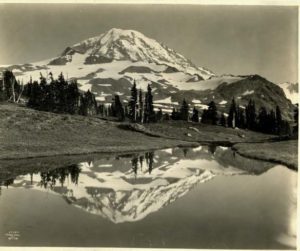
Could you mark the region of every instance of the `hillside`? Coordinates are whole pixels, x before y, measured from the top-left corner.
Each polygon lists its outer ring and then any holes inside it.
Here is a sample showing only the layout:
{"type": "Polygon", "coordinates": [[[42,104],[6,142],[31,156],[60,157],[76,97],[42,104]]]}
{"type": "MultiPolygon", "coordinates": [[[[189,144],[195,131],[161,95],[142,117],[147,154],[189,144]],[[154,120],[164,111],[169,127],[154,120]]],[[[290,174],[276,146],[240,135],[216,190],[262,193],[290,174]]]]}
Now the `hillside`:
{"type": "Polygon", "coordinates": [[[82,154],[96,152],[113,152],[136,151],[148,149],[154,149],[179,145],[185,142],[149,137],[139,133],[119,129],[115,123],[106,121],[93,117],[88,117],[72,115],[63,115],[37,111],[28,108],[10,104],[0,104],[0,123],[1,139],[0,154],[1,158],[15,158],[72,154],[82,154]]]}
{"type": "Polygon", "coordinates": [[[299,86],[298,83],[294,83],[286,82],[284,83],[280,83],[279,85],[283,90],[284,91],[287,98],[290,99],[293,104],[298,104],[299,102],[299,94],[298,90],[299,86]]]}

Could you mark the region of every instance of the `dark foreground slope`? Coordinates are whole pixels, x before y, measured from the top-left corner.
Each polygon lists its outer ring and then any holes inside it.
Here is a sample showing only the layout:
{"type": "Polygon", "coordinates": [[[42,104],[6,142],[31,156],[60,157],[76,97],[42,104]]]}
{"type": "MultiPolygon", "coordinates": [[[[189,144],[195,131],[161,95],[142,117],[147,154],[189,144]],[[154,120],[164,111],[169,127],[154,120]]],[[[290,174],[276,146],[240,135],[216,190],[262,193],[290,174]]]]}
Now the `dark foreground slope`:
{"type": "Polygon", "coordinates": [[[181,146],[196,146],[200,143],[207,143],[226,144],[230,145],[237,144],[235,149],[240,153],[248,157],[266,160],[271,160],[297,168],[297,145],[298,141],[272,142],[277,136],[263,134],[245,130],[226,128],[219,126],[214,126],[198,123],[176,122],[174,121],[144,125],[131,124],[106,121],[95,117],[88,117],[73,115],[64,115],[38,111],[16,105],[6,103],[0,105],[0,159],[12,159],[45,156],[97,153],[131,152],[136,151],[151,150],[170,147],[181,146]]]}

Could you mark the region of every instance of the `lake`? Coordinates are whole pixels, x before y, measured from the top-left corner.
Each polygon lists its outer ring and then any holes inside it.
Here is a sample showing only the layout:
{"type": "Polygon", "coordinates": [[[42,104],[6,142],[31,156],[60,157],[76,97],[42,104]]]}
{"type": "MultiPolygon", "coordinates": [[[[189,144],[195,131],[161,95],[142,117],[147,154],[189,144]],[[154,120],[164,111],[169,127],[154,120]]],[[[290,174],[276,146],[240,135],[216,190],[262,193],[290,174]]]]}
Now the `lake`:
{"type": "Polygon", "coordinates": [[[227,147],[202,145],[196,148],[176,148],[147,152],[113,155],[97,155],[30,159],[14,161],[0,161],[1,192],[0,197],[0,246],[63,246],[86,247],[140,247],[149,248],[258,249],[290,249],[296,247],[297,172],[280,165],[243,158],[227,147]]]}

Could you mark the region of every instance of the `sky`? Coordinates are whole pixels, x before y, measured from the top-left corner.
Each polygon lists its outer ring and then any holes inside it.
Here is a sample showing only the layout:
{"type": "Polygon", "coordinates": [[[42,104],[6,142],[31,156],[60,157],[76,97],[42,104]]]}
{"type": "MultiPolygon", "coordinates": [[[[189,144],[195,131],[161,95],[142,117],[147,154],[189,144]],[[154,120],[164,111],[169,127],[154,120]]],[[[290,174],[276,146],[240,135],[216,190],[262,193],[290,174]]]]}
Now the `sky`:
{"type": "Polygon", "coordinates": [[[138,30],[145,35],[158,41],[179,52],[198,66],[206,67],[218,75],[225,74],[259,74],[276,83],[287,82],[298,82],[298,8],[291,6],[223,6],[193,5],[110,5],[99,4],[95,5],[87,4],[22,4],[0,4],[0,64],[17,64],[34,62],[54,57],[60,54],[67,47],[90,37],[96,36],[112,28],[117,28],[138,30]]]}

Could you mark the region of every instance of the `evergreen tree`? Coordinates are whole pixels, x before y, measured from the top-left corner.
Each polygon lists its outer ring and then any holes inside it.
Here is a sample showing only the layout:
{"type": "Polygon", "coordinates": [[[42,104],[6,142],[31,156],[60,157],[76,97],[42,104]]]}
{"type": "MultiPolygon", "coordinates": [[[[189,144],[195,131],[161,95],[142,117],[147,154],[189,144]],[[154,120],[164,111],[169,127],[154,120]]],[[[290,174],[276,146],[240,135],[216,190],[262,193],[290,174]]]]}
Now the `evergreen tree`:
{"type": "Polygon", "coordinates": [[[268,115],[267,119],[267,123],[268,133],[273,134],[277,133],[276,132],[276,116],[274,110],[272,109],[268,115]]]}
{"type": "Polygon", "coordinates": [[[164,121],[169,121],[170,119],[170,115],[168,113],[164,113],[163,118],[164,121]]]}
{"type": "Polygon", "coordinates": [[[112,106],[112,110],[113,116],[117,117],[119,121],[124,121],[125,117],[125,115],[122,103],[121,103],[119,95],[115,95],[114,100],[114,105],[112,106]]]}
{"type": "Polygon", "coordinates": [[[84,93],[85,94],[81,96],[81,100],[80,113],[81,115],[88,116],[97,114],[97,103],[94,94],[89,91],[91,90],[88,90],[88,91],[84,93]]]}
{"type": "Polygon", "coordinates": [[[30,75],[30,79],[29,81],[24,87],[24,95],[28,98],[30,97],[31,89],[33,84],[32,79],[32,78],[30,75]]]}
{"type": "Polygon", "coordinates": [[[208,109],[204,109],[202,115],[201,122],[205,124],[208,124],[217,125],[218,119],[217,113],[217,109],[214,101],[211,101],[208,105],[208,109]]]}
{"type": "Polygon", "coordinates": [[[245,119],[244,110],[240,107],[238,105],[237,109],[236,118],[236,127],[244,129],[246,127],[245,123],[245,119]]]}
{"type": "Polygon", "coordinates": [[[256,130],[256,113],[255,102],[251,99],[250,99],[246,108],[246,128],[250,129],[251,130],[256,130]]]}
{"type": "Polygon", "coordinates": [[[129,118],[130,118],[132,122],[136,122],[137,118],[137,109],[136,111],[137,105],[137,99],[138,95],[136,85],[136,83],[135,80],[131,89],[131,97],[129,103],[129,118]]]}
{"type": "Polygon", "coordinates": [[[37,81],[34,81],[32,85],[32,86],[28,102],[28,106],[34,108],[39,108],[40,103],[41,99],[40,100],[41,92],[40,86],[37,81]]]}
{"type": "Polygon", "coordinates": [[[214,101],[212,101],[208,104],[208,108],[206,112],[208,114],[204,115],[206,118],[208,124],[217,125],[218,119],[217,112],[217,108],[214,101]]]}
{"type": "Polygon", "coordinates": [[[129,119],[129,106],[127,103],[125,106],[124,104],[124,109],[125,117],[128,117],[129,119]]]}
{"type": "Polygon", "coordinates": [[[153,99],[152,90],[150,86],[151,85],[148,85],[147,90],[147,92],[145,96],[144,116],[144,123],[155,122],[155,114],[153,104],[153,99]]]}
{"type": "Polygon", "coordinates": [[[191,120],[194,122],[198,123],[199,121],[199,112],[194,106],[193,111],[193,112],[191,120]]]}
{"type": "Polygon", "coordinates": [[[64,110],[68,113],[73,114],[77,114],[79,109],[79,103],[80,93],[78,87],[77,81],[75,80],[74,80],[67,86],[66,95],[66,107],[64,110]]]}
{"type": "Polygon", "coordinates": [[[268,117],[267,112],[265,107],[261,107],[259,111],[258,118],[258,128],[260,132],[266,133],[268,132],[267,123],[268,117]]]}
{"type": "Polygon", "coordinates": [[[58,103],[57,110],[60,112],[66,112],[67,108],[67,91],[68,84],[63,75],[63,73],[60,73],[59,77],[58,75],[58,82],[57,80],[58,88],[58,94],[57,92],[58,103]]]}
{"type": "Polygon", "coordinates": [[[220,125],[226,127],[226,119],[224,113],[222,113],[220,120],[220,125]]]}
{"type": "Polygon", "coordinates": [[[277,104],[276,109],[276,128],[277,134],[280,134],[281,130],[281,126],[283,125],[282,121],[283,122],[280,108],[277,104]]]}
{"type": "Polygon", "coordinates": [[[227,121],[228,127],[230,127],[234,128],[238,125],[236,125],[237,115],[237,107],[235,101],[235,100],[233,97],[231,104],[228,117],[227,121]]]}
{"type": "Polygon", "coordinates": [[[143,123],[143,113],[144,109],[143,98],[143,94],[141,89],[139,90],[138,101],[139,101],[138,104],[138,121],[143,123]]]}
{"type": "Polygon", "coordinates": [[[217,125],[218,120],[217,109],[217,108],[214,101],[211,101],[208,106],[210,107],[208,107],[209,115],[210,117],[213,125],[217,125]]]}
{"type": "Polygon", "coordinates": [[[161,122],[163,118],[163,115],[162,110],[160,107],[156,114],[156,120],[157,122],[161,122]]]}
{"type": "Polygon", "coordinates": [[[209,118],[208,110],[206,109],[204,109],[202,113],[201,119],[201,123],[206,124],[211,124],[211,122],[209,118]]]}
{"type": "Polygon", "coordinates": [[[188,121],[189,117],[189,106],[185,99],[184,98],[180,109],[180,119],[186,121],[188,121]]]}
{"type": "Polygon", "coordinates": [[[279,135],[286,136],[290,137],[292,134],[291,128],[289,122],[285,120],[282,120],[281,123],[280,128],[279,135]]]}
{"type": "Polygon", "coordinates": [[[103,104],[99,104],[98,106],[97,113],[98,114],[103,117],[105,116],[104,111],[104,105],[103,104]]]}
{"type": "Polygon", "coordinates": [[[171,114],[171,119],[174,120],[179,120],[180,119],[180,115],[178,111],[177,111],[175,107],[174,106],[171,114]]]}

